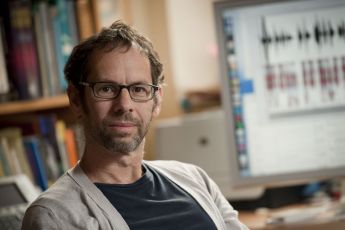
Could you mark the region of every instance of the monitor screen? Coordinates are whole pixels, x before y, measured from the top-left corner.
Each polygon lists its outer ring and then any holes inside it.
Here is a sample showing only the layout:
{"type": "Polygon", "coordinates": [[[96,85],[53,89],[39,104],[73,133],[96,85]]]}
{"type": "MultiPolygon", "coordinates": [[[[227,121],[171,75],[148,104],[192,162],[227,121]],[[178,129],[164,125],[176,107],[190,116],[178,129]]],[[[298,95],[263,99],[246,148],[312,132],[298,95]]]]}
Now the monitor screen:
{"type": "Polygon", "coordinates": [[[15,205],[22,204],[27,202],[23,195],[22,195],[20,191],[15,183],[3,183],[5,184],[0,184],[0,198],[1,196],[0,203],[0,207],[5,207],[15,205]]]}
{"type": "Polygon", "coordinates": [[[345,0],[308,0],[306,1],[232,1],[215,3],[216,22],[219,45],[223,106],[226,116],[226,135],[229,141],[227,148],[231,157],[232,182],[236,185],[275,185],[283,183],[294,183],[345,176],[345,0]]]}

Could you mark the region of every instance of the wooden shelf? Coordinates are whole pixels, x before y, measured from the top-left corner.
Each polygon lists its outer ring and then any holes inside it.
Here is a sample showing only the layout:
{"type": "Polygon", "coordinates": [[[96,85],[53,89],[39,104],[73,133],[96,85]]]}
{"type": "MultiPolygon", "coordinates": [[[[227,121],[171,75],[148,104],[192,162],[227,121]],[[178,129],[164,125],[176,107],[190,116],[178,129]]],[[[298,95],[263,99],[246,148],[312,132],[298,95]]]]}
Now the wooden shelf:
{"type": "Polygon", "coordinates": [[[38,99],[27,101],[19,101],[0,104],[0,116],[7,115],[25,113],[51,109],[55,109],[67,107],[69,106],[69,101],[67,95],[60,95],[58,96],[38,99]]]}

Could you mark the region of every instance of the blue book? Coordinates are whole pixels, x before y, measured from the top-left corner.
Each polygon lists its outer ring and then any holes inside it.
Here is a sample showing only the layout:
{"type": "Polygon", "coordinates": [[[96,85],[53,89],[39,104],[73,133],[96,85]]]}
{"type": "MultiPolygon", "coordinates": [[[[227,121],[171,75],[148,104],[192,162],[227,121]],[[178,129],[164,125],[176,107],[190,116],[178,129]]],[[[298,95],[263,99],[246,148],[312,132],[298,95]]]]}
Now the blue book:
{"type": "Polygon", "coordinates": [[[33,174],[35,178],[36,182],[42,190],[43,191],[47,189],[48,187],[48,182],[47,175],[44,163],[43,162],[41,151],[39,146],[40,146],[39,140],[37,137],[33,136],[29,136],[24,138],[23,143],[24,141],[24,146],[28,157],[33,174]]]}
{"type": "MultiPolygon", "coordinates": [[[[67,87],[67,83],[64,77],[63,68],[69,57],[73,48],[76,44],[77,41],[73,31],[76,22],[71,19],[71,15],[68,15],[72,12],[69,8],[71,7],[68,0],[55,0],[53,5],[50,6],[51,10],[51,15],[53,19],[54,40],[55,44],[56,56],[58,67],[59,82],[61,91],[65,91],[67,87]]],[[[72,17],[76,17],[73,14],[72,17]]]]}
{"type": "Polygon", "coordinates": [[[59,168],[59,173],[60,175],[64,173],[64,170],[62,166],[62,160],[60,154],[56,135],[56,131],[55,127],[57,120],[57,118],[55,114],[46,114],[48,115],[43,115],[39,116],[39,129],[43,140],[50,146],[51,146],[52,150],[54,153],[57,164],[58,162],[59,168]]]}

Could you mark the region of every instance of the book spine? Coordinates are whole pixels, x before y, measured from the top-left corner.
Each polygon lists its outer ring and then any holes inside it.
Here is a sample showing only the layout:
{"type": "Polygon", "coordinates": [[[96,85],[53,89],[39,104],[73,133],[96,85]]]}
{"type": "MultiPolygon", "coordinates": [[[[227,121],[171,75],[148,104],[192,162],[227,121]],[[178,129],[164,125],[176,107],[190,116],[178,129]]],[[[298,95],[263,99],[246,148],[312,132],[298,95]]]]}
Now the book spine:
{"type": "Polygon", "coordinates": [[[53,114],[49,115],[43,115],[39,117],[39,121],[40,133],[44,139],[47,144],[51,147],[51,149],[54,153],[55,157],[55,161],[58,162],[59,166],[59,173],[60,175],[64,172],[63,161],[60,154],[57,140],[56,131],[56,124],[57,120],[56,115],[53,114]]]}
{"type": "Polygon", "coordinates": [[[76,140],[75,135],[73,129],[69,128],[67,128],[65,132],[65,140],[67,152],[70,167],[72,167],[76,165],[78,161],[78,152],[76,144],[76,140]]]}
{"type": "Polygon", "coordinates": [[[39,143],[37,138],[33,136],[29,137],[25,137],[24,140],[24,145],[33,171],[36,179],[36,183],[39,185],[42,190],[43,191],[47,189],[48,187],[48,181],[45,167],[43,162],[41,153],[39,147],[39,143]]]}
{"type": "Polygon", "coordinates": [[[40,74],[41,78],[42,94],[43,97],[48,97],[52,94],[50,88],[49,70],[48,69],[50,68],[48,63],[46,50],[45,46],[46,44],[44,38],[45,31],[43,27],[42,20],[43,22],[42,16],[39,9],[41,3],[37,2],[34,2],[33,9],[33,20],[36,44],[38,56],[40,74]]]}
{"type": "Polygon", "coordinates": [[[29,99],[41,97],[41,90],[39,73],[36,50],[33,31],[31,9],[31,4],[29,0],[21,1],[13,0],[15,1],[9,1],[10,29],[10,38],[9,44],[10,52],[9,51],[10,59],[10,75],[13,79],[21,99],[29,99]]]}
{"type": "Polygon", "coordinates": [[[20,128],[11,128],[11,131],[8,137],[12,146],[13,150],[14,150],[17,157],[21,173],[23,173],[27,175],[29,179],[33,180],[33,176],[26,153],[25,154],[25,149],[23,143],[23,139],[20,128]]]}
{"type": "Polygon", "coordinates": [[[13,175],[21,173],[20,166],[18,159],[6,135],[1,134],[0,139],[2,147],[4,150],[6,161],[9,167],[9,175],[13,175]]]}
{"type": "Polygon", "coordinates": [[[71,38],[71,42],[73,45],[73,47],[77,44],[79,40],[78,33],[76,17],[75,1],[73,0],[67,0],[66,5],[67,3],[67,12],[68,22],[69,30],[71,38]]]}
{"type": "Polygon", "coordinates": [[[43,1],[38,3],[38,8],[40,21],[42,26],[43,35],[44,51],[45,56],[47,65],[48,75],[47,80],[48,78],[49,91],[52,96],[60,94],[60,88],[58,78],[58,71],[57,62],[55,56],[55,52],[53,28],[51,16],[50,14],[55,12],[51,11],[50,7],[47,2],[43,1]]]}
{"type": "Polygon", "coordinates": [[[12,175],[11,163],[9,157],[8,158],[9,154],[8,144],[6,138],[2,136],[0,136],[0,158],[4,174],[6,176],[12,175]]]}
{"type": "Polygon", "coordinates": [[[1,18],[0,19],[0,94],[5,94],[9,93],[10,88],[9,85],[8,75],[7,70],[5,58],[4,43],[3,39],[4,40],[3,28],[2,24],[3,25],[1,18]]]}
{"type": "Polygon", "coordinates": [[[59,82],[61,89],[61,91],[65,92],[67,88],[67,83],[64,77],[64,73],[63,72],[64,66],[68,59],[76,42],[75,38],[71,31],[71,27],[73,31],[75,21],[70,19],[75,15],[67,15],[71,12],[68,8],[67,0],[57,0],[54,5],[50,6],[54,9],[53,21],[54,29],[54,37],[56,52],[56,57],[58,65],[59,82]]]}
{"type": "Polygon", "coordinates": [[[53,181],[52,182],[57,180],[61,174],[60,169],[60,165],[58,161],[57,163],[56,156],[56,155],[53,147],[49,141],[45,138],[39,138],[40,142],[40,148],[42,155],[43,160],[47,170],[47,176],[49,181],[53,181]]]}
{"type": "Polygon", "coordinates": [[[61,161],[62,169],[62,171],[66,171],[69,167],[69,163],[68,159],[66,146],[65,141],[65,135],[66,127],[64,122],[60,120],[58,120],[55,125],[56,135],[58,146],[59,153],[61,161]]]}
{"type": "Polygon", "coordinates": [[[64,36],[62,29],[61,20],[61,13],[59,7],[59,2],[61,2],[61,0],[57,1],[57,5],[55,4],[50,6],[51,13],[52,20],[53,30],[52,30],[54,38],[55,56],[56,61],[57,65],[57,76],[59,83],[60,87],[59,90],[63,91],[67,88],[64,79],[63,69],[64,67],[63,44],[64,36]]]}

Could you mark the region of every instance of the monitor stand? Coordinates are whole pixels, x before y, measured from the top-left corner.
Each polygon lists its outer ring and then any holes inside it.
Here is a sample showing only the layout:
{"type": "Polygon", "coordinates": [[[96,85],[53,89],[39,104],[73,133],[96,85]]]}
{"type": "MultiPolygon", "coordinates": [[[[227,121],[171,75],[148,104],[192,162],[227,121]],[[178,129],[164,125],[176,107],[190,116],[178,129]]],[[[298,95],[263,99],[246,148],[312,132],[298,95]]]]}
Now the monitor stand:
{"type": "Polygon", "coordinates": [[[303,190],[305,187],[305,185],[298,185],[294,186],[282,187],[272,188],[268,188],[264,189],[264,190],[260,196],[252,198],[246,197],[232,197],[229,201],[233,207],[237,210],[254,210],[261,207],[270,208],[276,208],[288,205],[302,202],[305,198],[303,195],[303,190]]]}
{"type": "Polygon", "coordinates": [[[265,188],[261,186],[251,187],[233,187],[228,183],[222,183],[218,180],[216,180],[217,183],[224,196],[230,201],[230,204],[232,201],[245,200],[252,200],[257,199],[263,195],[265,191],[265,188]]]}

